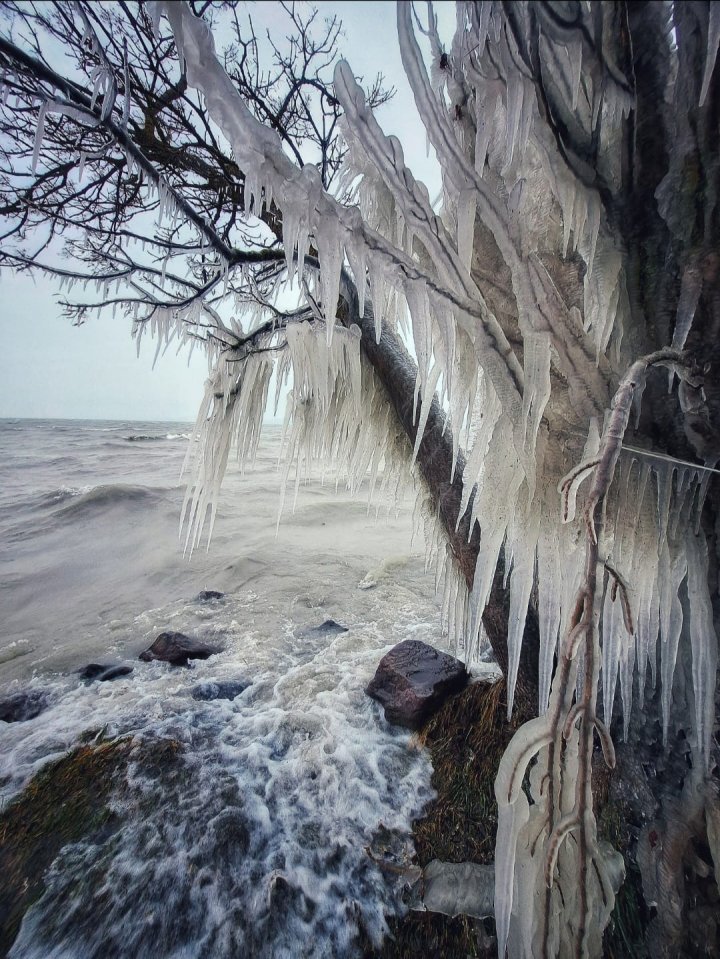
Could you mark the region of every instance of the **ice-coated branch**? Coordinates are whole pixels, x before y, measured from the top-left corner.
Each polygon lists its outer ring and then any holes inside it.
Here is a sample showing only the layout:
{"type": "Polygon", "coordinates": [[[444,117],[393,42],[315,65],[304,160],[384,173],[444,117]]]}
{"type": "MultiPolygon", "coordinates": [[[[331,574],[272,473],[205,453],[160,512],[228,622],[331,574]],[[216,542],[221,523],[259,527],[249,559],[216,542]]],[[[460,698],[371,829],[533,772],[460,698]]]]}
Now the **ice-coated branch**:
{"type": "Polygon", "coordinates": [[[682,374],[682,378],[696,385],[699,381],[689,370],[687,357],[676,349],[663,349],[643,357],[633,363],[621,380],[611,404],[611,413],[602,435],[598,460],[594,468],[593,478],[585,509],[585,517],[591,539],[597,544],[597,536],[595,528],[596,507],[605,497],[612,482],[624,438],[633,408],[635,393],[642,388],[648,372],[652,367],[659,365],[668,366],[682,374]]]}
{"type": "Polygon", "coordinates": [[[59,109],[77,109],[83,117],[98,123],[110,133],[115,141],[154,184],[167,192],[182,215],[197,228],[210,247],[228,263],[234,262],[236,253],[213,232],[209,230],[206,222],[178,191],[162,180],[155,167],[136,144],[125,129],[110,116],[103,117],[101,109],[93,104],[92,98],[75,83],[61,76],[45,64],[0,35],[0,53],[12,64],[16,64],[31,72],[37,78],[63,94],[65,100],[57,105],[59,109]]]}
{"type": "Polygon", "coordinates": [[[350,247],[359,240],[364,244],[371,275],[381,271],[404,292],[422,283],[457,310],[458,321],[466,327],[472,339],[479,340],[478,350],[486,355],[489,369],[501,392],[506,395],[520,394],[523,387],[510,363],[507,343],[495,340],[482,305],[465,295],[456,295],[423,271],[413,259],[364,223],[357,209],[344,207],[323,191],[315,169],[311,167],[297,168],[282,150],[277,136],[253,117],[217,59],[211,34],[184,4],[159,3],[155,10],[167,14],[185,60],[189,83],[202,92],[211,115],[231,143],[237,160],[245,172],[250,197],[257,197],[259,209],[261,196],[274,198],[283,211],[283,236],[288,256],[297,248],[299,265],[302,269],[309,232],[314,232],[322,271],[323,303],[330,336],[334,324],[343,247],[350,247]]]}

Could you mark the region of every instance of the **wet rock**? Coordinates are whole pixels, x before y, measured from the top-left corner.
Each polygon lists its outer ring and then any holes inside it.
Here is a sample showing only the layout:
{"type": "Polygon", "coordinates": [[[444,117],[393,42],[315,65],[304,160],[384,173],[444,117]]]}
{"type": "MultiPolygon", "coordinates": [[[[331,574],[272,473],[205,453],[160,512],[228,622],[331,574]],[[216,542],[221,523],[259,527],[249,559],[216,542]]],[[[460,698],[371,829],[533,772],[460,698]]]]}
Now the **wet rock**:
{"type": "Polygon", "coordinates": [[[212,701],[220,699],[232,701],[252,684],[246,680],[229,680],[218,682],[207,682],[195,685],[191,690],[191,695],[193,699],[200,701],[212,701]]]}
{"type": "Polygon", "coordinates": [[[48,706],[48,700],[46,694],[41,691],[30,691],[18,693],[0,700],[0,720],[8,723],[25,721],[35,718],[48,706]]]}
{"type": "Polygon", "coordinates": [[[319,634],[328,635],[333,634],[331,635],[347,632],[348,628],[343,626],[332,619],[327,619],[319,626],[314,628],[314,631],[319,634]]]}
{"type": "Polygon", "coordinates": [[[149,648],[141,653],[138,657],[143,661],[165,661],[173,665],[187,665],[189,659],[200,659],[204,660],[221,651],[218,647],[211,646],[178,632],[167,631],[160,634],[149,648]]]}
{"type": "Polygon", "coordinates": [[[80,678],[89,682],[98,681],[103,682],[110,681],[123,676],[129,675],[133,672],[133,668],[127,665],[107,665],[91,663],[79,672],[80,678]]]}
{"type": "Polygon", "coordinates": [[[397,645],[385,655],[378,666],[375,676],[365,690],[368,695],[380,702],[384,709],[386,719],[392,723],[416,730],[435,712],[450,695],[463,689],[470,678],[463,663],[453,657],[417,640],[406,640],[397,645]]]}
{"type": "Polygon", "coordinates": [[[341,625],[332,619],[328,619],[321,624],[317,626],[302,628],[295,631],[294,635],[298,638],[306,638],[318,636],[330,636],[340,634],[348,631],[348,628],[341,625]]]}
{"type": "Polygon", "coordinates": [[[220,600],[224,598],[225,594],[222,592],[214,590],[202,590],[197,595],[194,601],[200,603],[210,602],[220,600]]]}

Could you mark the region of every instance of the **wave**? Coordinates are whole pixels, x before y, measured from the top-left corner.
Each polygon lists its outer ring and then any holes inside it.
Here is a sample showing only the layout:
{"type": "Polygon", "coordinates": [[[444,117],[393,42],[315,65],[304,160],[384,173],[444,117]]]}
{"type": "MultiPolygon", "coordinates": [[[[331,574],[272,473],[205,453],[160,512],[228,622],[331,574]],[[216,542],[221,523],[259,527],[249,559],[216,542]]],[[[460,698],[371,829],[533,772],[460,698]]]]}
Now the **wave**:
{"type": "Polygon", "coordinates": [[[126,504],[157,499],[169,490],[164,488],[125,484],[108,484],[86,488],[76,493],[71,494],[69,503],[58,511],[58,515],[66,517],[73,516],[94,510],[106,508],[121,504],[126,504]]]}
{"type": "Polygon", "coordinates": [[[80,487],[69,487],[63,486],[42,495],[39,499],[40,504],[46,506],[56,506],[70,499],[80,496],[89,494],[94,488],[92,485],[80,487]]]}
{"type": "Polygon", "coordinates": [[[161,435],[137,434],[132,434],[124,438],[128,442],[150,442],[183,439],[190,439],[190,433],[168,433],[161,435]]]}

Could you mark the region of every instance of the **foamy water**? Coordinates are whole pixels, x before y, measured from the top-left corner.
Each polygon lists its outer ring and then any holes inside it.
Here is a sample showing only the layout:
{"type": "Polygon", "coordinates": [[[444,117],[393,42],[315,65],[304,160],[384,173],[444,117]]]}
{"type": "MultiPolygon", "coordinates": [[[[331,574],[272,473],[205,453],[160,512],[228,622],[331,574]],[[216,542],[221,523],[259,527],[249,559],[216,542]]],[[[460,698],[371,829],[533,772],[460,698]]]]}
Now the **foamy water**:
{"type": "Polygon", "coordinates": [[[407,854],[411,823],[430,797],[430,764],[408,734],[390,726],[363,690],[385,650],[405,638],[420,638],[441,646],[439,608],[419,545],[411,546],[411,502],[377,519],[366,502],[314,481],[301,489],[295,514],[286,509],[277,534],[279,429],[271,427],[252,473],[229,469],[211,548],[183,559],[177,531],[184,486],[178,479],[188,428],[174,424],[31,423],[5,420],[0,431],[0,599],[7,628],[0,645],[0,692],[42,688],[52,705],[28,723],[0,724],[0,799],[9,800],[37,770],[75,745],[89,730],[144,739],[162,737],[177,741],[182,775],[146,775],[134,764],[112,799],[122,824],[111,840],[67,846],[47,877],[46,894],[29,910],[10,955],[15,959],[88,959],[96,957],[352,956],[359,926],[378,942],[385,918],[401,908],[398,885],[365,852],[380,831],[398,854],[407,854]],[[223,648],[219,654],[186,670],[136,660],[159,631],[179,630],[223,648]],[[74,672],[91,661],[133,664],[133,675],[107,683],[83,684],[74,672]],[[238,679],[252,684],[234,700],[196,701],[190,692],[197,683],[238,679]],[[312,628],[332,617],[349,631],[329,636],[312,628]],[[194,597],[205,587],[226,593],[221,601],[198,603],[194,597]]]}

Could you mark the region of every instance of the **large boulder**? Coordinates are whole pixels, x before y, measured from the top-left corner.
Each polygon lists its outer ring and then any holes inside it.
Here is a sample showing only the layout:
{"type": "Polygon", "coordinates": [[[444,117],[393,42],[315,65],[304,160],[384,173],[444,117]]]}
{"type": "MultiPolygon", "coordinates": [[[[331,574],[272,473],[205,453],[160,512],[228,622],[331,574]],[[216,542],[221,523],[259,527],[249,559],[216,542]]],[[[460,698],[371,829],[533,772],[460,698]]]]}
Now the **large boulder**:
{"type": "Polygon", "coordinates": [[[206,659],[210,656],[221,651],[218,647],[211,646],[179,632],[168,631],[161,633],[150,647],[139,655],[140,659],[147,662],[156,660],[165,661],[173,665],[187,665],[189,659],[206,659]]]}
{"type": "Polygon", "coordinates": [[[463,662],[418,640],[406,640],[397,645],[383,657],[372,680],[366,688],[366,693],[382,704],[387,721],[416,731],[436,711],[449,696],[463,689],[470,679],[463,662]]]}

